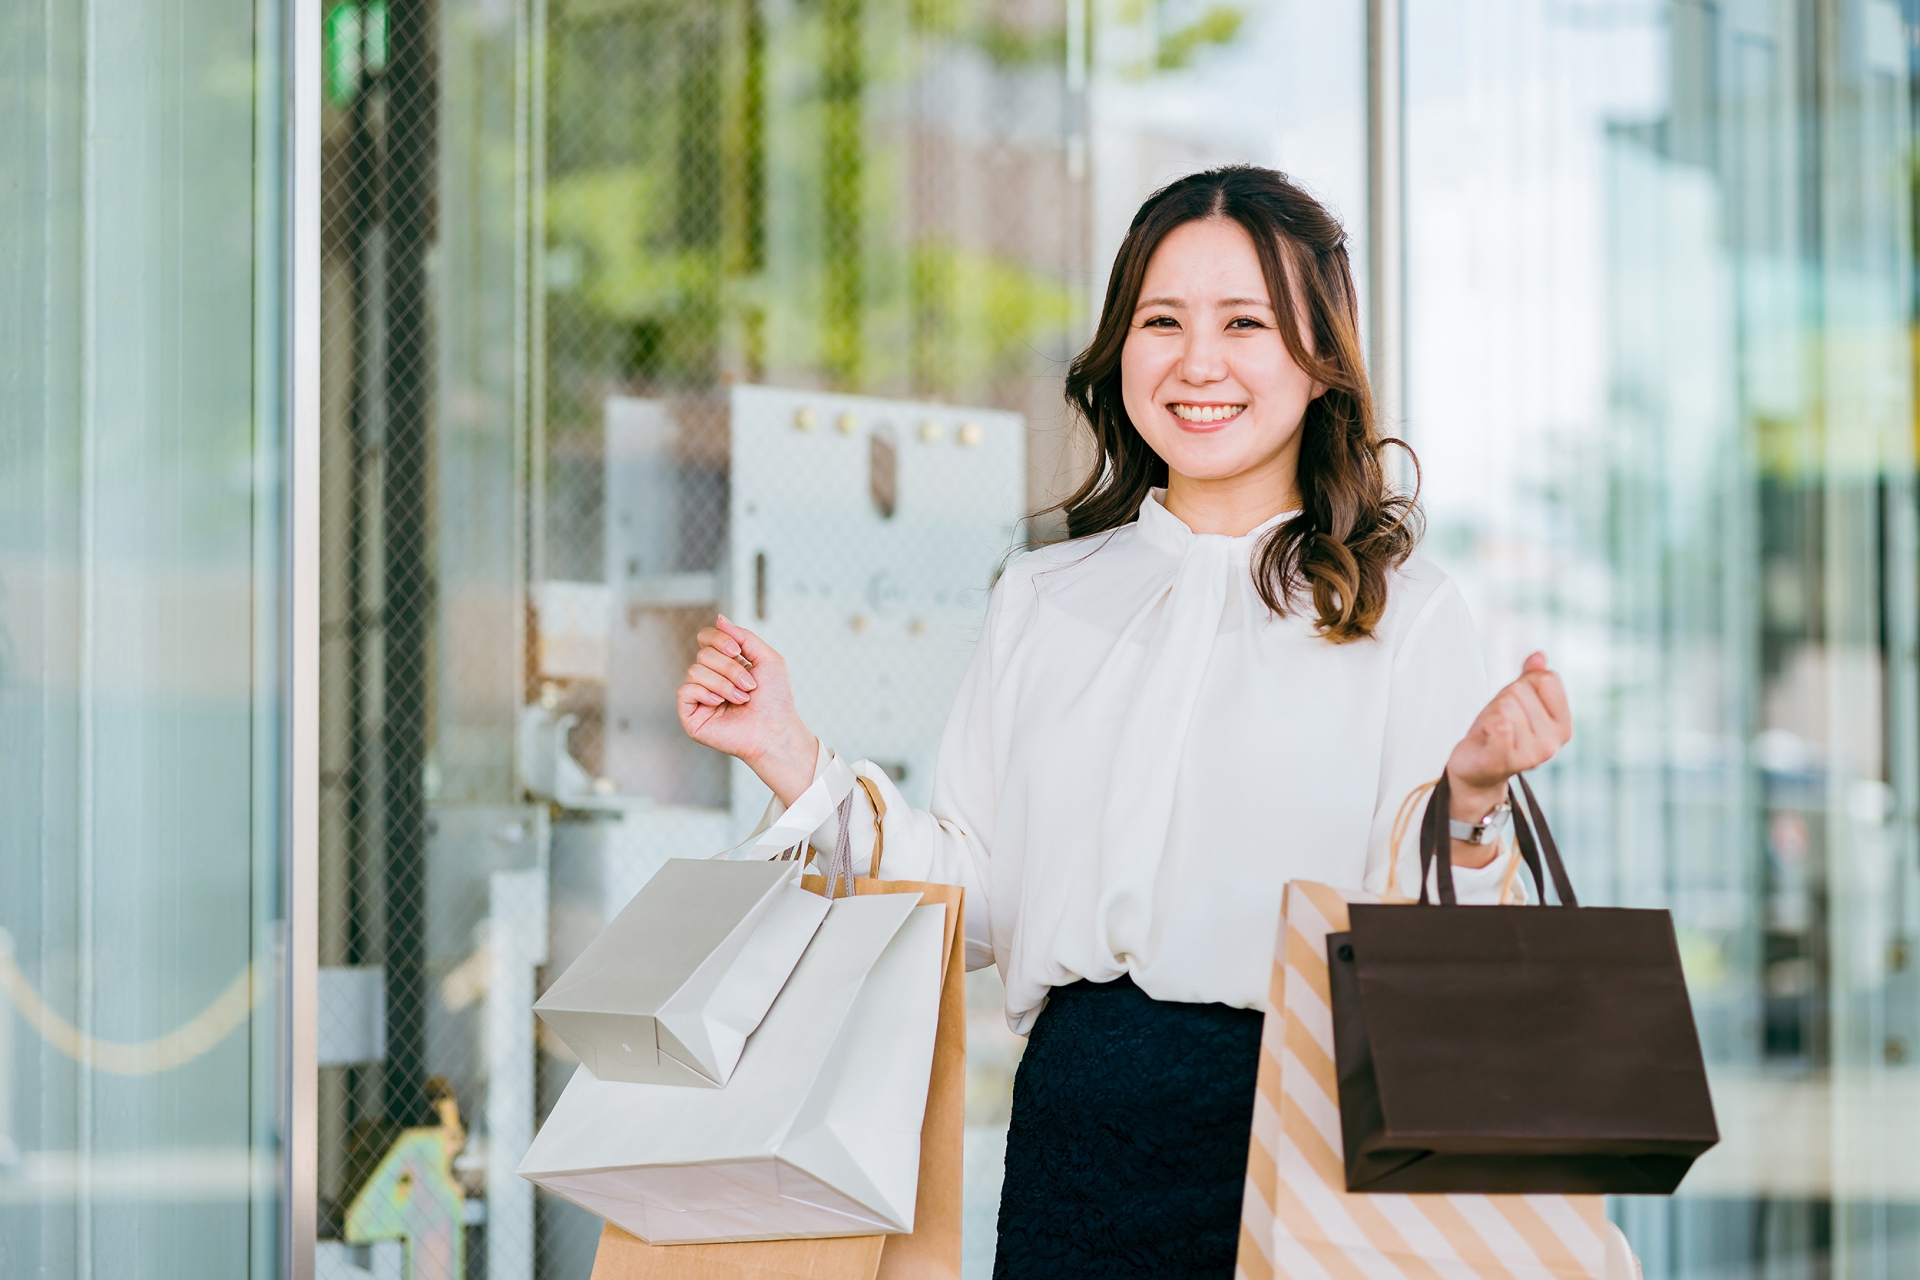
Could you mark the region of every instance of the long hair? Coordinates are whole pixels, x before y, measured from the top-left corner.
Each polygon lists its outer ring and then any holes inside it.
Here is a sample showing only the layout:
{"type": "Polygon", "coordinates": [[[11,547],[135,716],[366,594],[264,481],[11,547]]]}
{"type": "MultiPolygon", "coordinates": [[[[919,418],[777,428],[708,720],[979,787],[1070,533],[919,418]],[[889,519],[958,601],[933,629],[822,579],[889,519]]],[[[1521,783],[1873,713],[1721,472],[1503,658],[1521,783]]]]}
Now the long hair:
{"type": "Polygon", "coordinates": [[[1343,228],[1318,202],[1275,170],[1234,165],[1184,177],[1154,193],[1138,210],[1114,263],[1100,322],[1091,344],[1072,363],[1066,383],[1067,401],[1092,430],[1097,453],[1092,473],[1063,504],[1069,538],[1104,532],[1133,521],[1150,488],[1167,484],[1168,468],[1133,426],[1122,400],[1121,362],[1148,262],[1163,239],[1177,227],[1197,219],[1228,218],[1246,230],[1256,249],[1285,347],[1295,363],[1326,391],[1308,403],[1303,422],[1296,484],[1304,509],[1265,535],[1252,560],[1260,599],[1277,614],[1285,614],[1303,593],[1310,597],[1319,633],[1339,644],[1371,635],[1385,608],[1389,575],[1409,556],[1422,530],[1417,498],[1391,490],[1380,458],[1385,446],[1405,443],[1378,436],[1358,327],[1358,311],[1343,228]]]}

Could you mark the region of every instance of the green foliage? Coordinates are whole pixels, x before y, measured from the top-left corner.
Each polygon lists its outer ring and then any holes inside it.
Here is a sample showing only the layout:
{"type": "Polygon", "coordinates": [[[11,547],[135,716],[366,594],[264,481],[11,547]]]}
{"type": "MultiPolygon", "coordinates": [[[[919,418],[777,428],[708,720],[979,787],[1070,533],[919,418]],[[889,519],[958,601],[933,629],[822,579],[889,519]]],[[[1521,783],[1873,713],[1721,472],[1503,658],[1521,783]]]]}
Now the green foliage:
{"type": "Polygon", "coordinates": [[[745,7],[709,25],[710,10],[688,3],[608,12],[557,24],[550,38],[549,165],[546,198],[549,421],[556,430],[589,429],[610,386],[695,389],[729,377],[986,403],[1004,402],[1033,373],[1038,350],[1058,354],[1071,330],[1079,299],[1069,280],[994,246],[909,227],[906,198],[914,161],[904,138],[873,117],[922,62],[921,42],[970,44],[1002,64],[1064,56],[1057,30],[1032,34],[1003,24],[991,5],[921,0],[907,12],[912,30],[873,26],[873,6],[861,0],[810,0],[769,25],[745,7]]]}
{"type": "Polygon", "coordinates": [[[1241,10],[1225,4],[1217,4],[1210,7],[1195,20],[1162,35],[1159,42],[1157,64],[1163,71],[1188,67],[1200,51],[1209,46],[1219,46],[1231,43],[1240,34],[1246,15],[1241,10]]]}
{"type": "Polygon", "coordinates": [[[1058,64],[1064,59],[1066,51],[1066,36],[1063,28],[1051,27],[1039,32],[999,21],[986,21],[977,26],[967,35],[998,67],[1007,68],[1058,64]]]}

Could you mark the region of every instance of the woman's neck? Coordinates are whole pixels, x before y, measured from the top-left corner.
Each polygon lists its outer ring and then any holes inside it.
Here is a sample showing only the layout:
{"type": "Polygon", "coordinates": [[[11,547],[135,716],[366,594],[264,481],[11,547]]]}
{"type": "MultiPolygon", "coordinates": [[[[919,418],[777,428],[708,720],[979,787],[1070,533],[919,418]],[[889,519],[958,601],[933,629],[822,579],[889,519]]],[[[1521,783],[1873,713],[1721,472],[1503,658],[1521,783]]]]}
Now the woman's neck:
{"type": "Polygon", "coordinates": [[[1218,534],[1239,538],[1281,513],[1301,508],[1291,467],[1282,474],[1256,472],[1215,479],[1199,479],[1170,472],[1164,506],[1195,534],[1218,534]]]}

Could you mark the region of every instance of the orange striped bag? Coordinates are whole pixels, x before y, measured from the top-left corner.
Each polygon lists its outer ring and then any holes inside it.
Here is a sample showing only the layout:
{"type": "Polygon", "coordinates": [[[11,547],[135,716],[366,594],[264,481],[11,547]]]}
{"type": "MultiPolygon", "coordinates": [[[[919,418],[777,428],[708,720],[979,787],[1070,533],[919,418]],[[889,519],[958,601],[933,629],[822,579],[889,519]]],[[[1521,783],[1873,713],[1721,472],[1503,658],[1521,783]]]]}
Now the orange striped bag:
{"type": "MultiPolygon", "coordinates": [[[[1640,1269],[1622,1233],[1604,1218],[1602,1197],[1553,1195],[1409,1195],[1346,1192],[1325,938],[1349,927],[1348,902],[1400,901],[1390,875],[1386,899],[1369,894],[1346,894],[1321,884],[1294,880],[1286,888],[1261,1047],[1236,1280],[1639,1280],[1640,1269]]],[[[1391,846],[1398,851],[1405,816],[1422,792],[1416,791],[1404,806],[1391,846]]],[[[1513,867],[1509,867],[1500,900],[1514,903],[1513,867]]]]}

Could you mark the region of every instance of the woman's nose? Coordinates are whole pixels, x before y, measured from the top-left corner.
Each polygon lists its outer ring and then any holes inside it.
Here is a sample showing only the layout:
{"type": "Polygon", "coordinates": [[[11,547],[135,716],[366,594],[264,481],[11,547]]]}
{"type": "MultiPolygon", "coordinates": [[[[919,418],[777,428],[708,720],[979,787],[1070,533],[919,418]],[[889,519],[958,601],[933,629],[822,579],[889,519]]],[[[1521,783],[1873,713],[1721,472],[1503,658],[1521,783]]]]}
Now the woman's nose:
{"type": "Polygon", "coordinates": [[[1200,334],[1190,334],[1182,354],[1179,371],[1183,379],[1191,384],[1198,385],[1220,380],[1226,376],[1224,355],[1209,338],[1200,334]]]}

